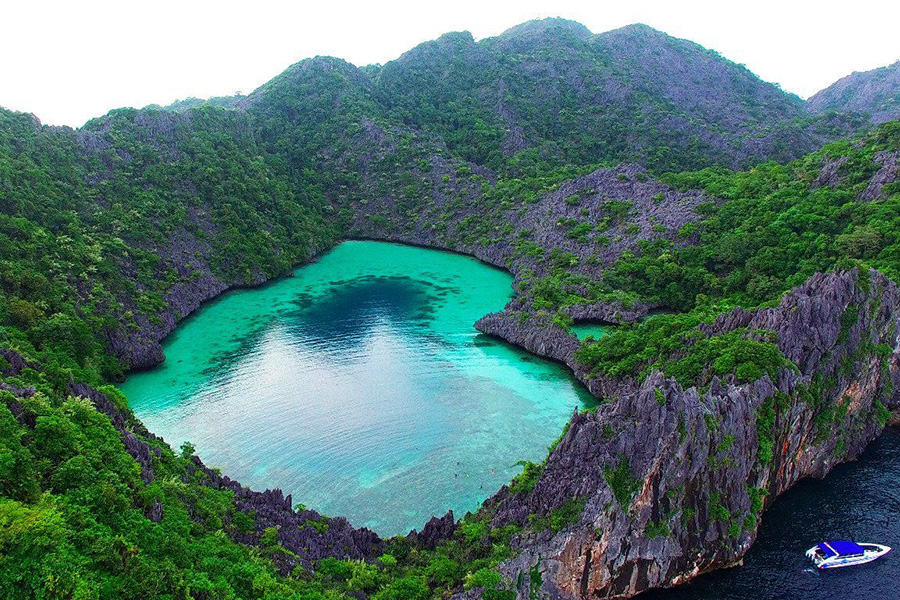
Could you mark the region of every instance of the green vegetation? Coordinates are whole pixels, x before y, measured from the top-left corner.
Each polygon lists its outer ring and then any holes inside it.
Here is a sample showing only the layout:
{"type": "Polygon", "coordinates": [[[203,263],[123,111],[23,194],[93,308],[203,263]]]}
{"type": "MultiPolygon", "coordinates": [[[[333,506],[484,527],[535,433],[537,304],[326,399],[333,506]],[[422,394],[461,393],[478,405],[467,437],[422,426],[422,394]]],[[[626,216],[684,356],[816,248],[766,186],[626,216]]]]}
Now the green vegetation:
{"type": "Polygon", "coordinates": [[[654,388],[654,394],[656,402],[661,406],[665,406],[666,402],[665,394],[662,390],[658,388],[654,388]]]}
{"type": "Polygon", "coordinates": [[[635,476],[632,472],[630,466],[626,457],[621,456],[615,468],[609,465],[604,466],[604,477],[619,505],[624,509],[630,507],[633,498],[642,488],[643,484],[643,480],[635,476]]]}
{"type": "Polygon", "coordinates": [[[652,521],[645,527],[644,533],[649,539],[662,538],[668,538],[671,532],[667,524],[663,521],[656,522],[652,521]]]}
{"type": "Polygon", "coordinates": [[[586,502],[586,498],[572,498],[561,506],[551,511],[549,517],[550,524],[550,529],[555,532],[561,531],[569,525],[577,522],[580,518],[584,510],[586,502]]]}
{"type": "Polygon", "coordinates": [[[875,405],[876,411],[876,417],[878,421],[879,427],[884,427],[887,423],[890,418],[891,414],[885,407],[881,402],[876,400],[875,405]]]}
{"type": "Polygon", "coordinates": [[[730,512],[721,502],[721,498],[719,494],[715,492],[713,492],[710,497],[709,512],[709,517],[710,523],[718,521],[727,523],[731,518],[730,512]]]}
{"type": "Polygon", "coordinates": [[[559,507],[552,509],[546,517],[538,517],[535,515],[531,515],[529,521],[529,527],[534,530],[544,530],[549,529],[555,533],[563,530],[568,526],[577,522],[580,518],[584,510],[587,498],[572,498],[559,507]]]}
{"type": "Polygon", "coordinates": [[[846,130],[854,124],[809,117],[797,99],[759,80],[750,72],[701,47],[640,25],[593,37],[582,25],[558,19],[525,23],[499,36],[476,42],[469,33],[451,33],[417,47],[396,61],[366,69],[373,98],[383,103],[391,120],[441,136],[454,156],[514,175],[532,170],[535,164],[566,165],[606,161],[635,161],[661,171],[691,169],[713,164],[735,164],[740,148],[751,138],[766,147],[768,156],[784,160],[799,148],[814,149],[802,132],[817,133],[827,127],[846,130]],[[714,72],[721,103],[706,103],[709,90],[672,76],[681,69],[714,72]],[[510,130],[518,131],[517,152],[511,161],[502,152],[509,147],[510,130]],[[596,99],[610,97],[609,85],[616,89],[616,102],[600,102],[596,99]],[[546,82],[546,73],[558,73],[551,93],[546,82]],[[728,135],[709,136],[708,131],[717,132],[728,126],[728,135]],[[668,95],[665,90],[678,87],[682,94],[668,95]],[[660,55],[677,64],[649,59],[660,55]],[[646,54],[636,59],[635,48],[643,49],[646,54]],[[722,114],[722,104],[728,106],[728,115],[722,114]]]}
{"type": "MultiPolygon", "coordinates": [[[[719,129],[717,122],[661,100],[645,71],[620,58],[620,44],[587,39],[576,27],[558,23],[564,36],[535,35],[536,47],[516,37],[479,41],[458,33],[434,42],[397,62],[364,70],[335,59],[305,60],[239,102],[191,100],[169,110],[121,108],[76,130],[41,126],[32,116],[0,110],[0,349],[13,349],[29,363],[14,376],[9,361],[0,358],[0,596],[10,598],[337,598],[362,594],[380,600],[443,597],[460,588],[485,588],[485,599],[514,598],[513,584],[502,579],[497,564],[511,556],[516,526],[491,528],[487,508],[463,519],[456,534],[431,551],[402,538],[389,540],[385,554],[372,564],[326,558],[309,571],[279,573],[277,566],[291,552],[280,545],[277,528],[257,532],[255,516],[238,511],[231,492],[208,486],[188,443],[177,451],[144,434],[123,397],[110,385],[184,306],[184,286],[199,280],[218,291],[222,286],[251,285],[284,273],[344,237],[362,232],[438,231],[446,242],[469,248],[507,242],[516,257],[529,257],[547,270],[521,272],[519,295],[528,302],[523,318],[536,313],[567,329],[572,322],[563,309],[600,300],[629,309],[636,301],[675,311],[587,340],[577,354],[596,376],[644,377],[655,368],[687,385],[707,385],[714,376],[749,381],[793,367],[777,350],[773,333],[738,328],[718,335],[702,333],[702,325],[734,307],[754,308],[774,301],[814,273],[838,267],[873,267],[900,279],[900,186],[884,186],[883,198],[859,200],[877,166],[876,152],[900,150],[900,123],[886,123],[859,142],[838,142],[791,164],[769,162],[742,173],[710,165],[738,160],[729,154],[751,135],[772,135],[769,157],[787,158],[798,130],[796,102],[769,89],[734,64],[719,65],[728,85],[754,93],[729,104],[729,114],[753,126],[729,138],[727,149],[702,141],[697,133],[719,129]],[[704,219],[679,230],[679,244],[645,239],[605,268],[602,279],[573,272],[580,258],[560,248],[543,248],[529,231],[515,231],[506,218],[598,165],[639,159],[676,189],[698,188],[714,199],[699,207],[704,219]],[[119,432],[90,402],[69,396],[70,382],[84,382],[100,389],[126,415],[126,428],[155,449],[150,484],[125,448],[119,432]],[[623,100],[597,111],[600,76],[551,96],[526,68],[537,59],[561,73],[614,74],[635,81],[623,100]],[[840,163],[833,185],[816,185],[824,166],[840,163]],[[259,535],[258,546],[235,543],[235,536],[259,535]],[[668,122],[685,122],[692,135],[666,129],[668,122]],[[772,120],[761,115],[764,106],[782,105],[772,120]]],[[[611,199],[590,223],[584,209],[574,217],[559,219],[568,244],[617,244],[603,233],[615,227],[637,236],[632,204],[611,199]]],[[[623,510],[644,485],[624,456],[602,474],[623,510]]],[[[634,28],[616,38],[674,51],[688,60],[721,60],[656,32],[634,28]]],[[[767,400],[757,413],[761,465],[773,461],[774,425],[783,399],[767,400]]],[[[815,409],[823,432],[845,415],[845,406],[822,407],[823,392],[835,382],[819,379],[797,397],[815,409]]],[[[574,499],[532,520],[530,527],[561,531],[580,518],[587,499],[574,499]]],[[[530,494],[545,466],[528,462],[509,487],[514,494],[530,494]]],[[[718,496],[711,497],[710,518],[741,532],[718,496]]],[[[866,307],[847,307],[840,335],[846,338],[866,307]]],[[[594,190],[570,194],[562,202],[571,216],[594,190]]],[[[670,533],[666,522],[652,522],[645,531],[652,538],[670,533]]],[[[327,533],[328,521],[308,521],[304,527],[327,533]]],[[[754,514],[762,507],[761,492],[749,491],[754,514]]],[[[539,564],[531,576],[531,592],[540,587],[539,564]]],[[[883,404],[877,405],[879,423],[889,418],[883,404]]],[[[883,361],[890,348],[870,348],[883,361]]]]}
{"type": "Polygon", "coordinates": [[[757,515],[761,513],[764,507],[764,497],[768,494],[768,490],[761,488],[748,488],[747,490],[751,503],[751,511],[753,515],[757,515]]]}
{"type": "Polygon", "coordinates": [[[539,600],[541,595],[540,591],[543,585],[543,577],[540,569],[541,567],[541,560],[539,556],[536,564],[529,571],[529,578],[530,588],[529,600],[539,600]]]}
{"type": "MultiPolygon", "coordinates": [[[[679,314],[655,316],[635,325],[621,327],[600,339],[583,345],[577,357],[597,374],[609,377],[643,377],[656,368],[686,384],[704,385],[712,375],[733,375],[737,381],[748,381],[790,366],[778,352],[767,332],[736,330],[709,338],[697,329],[733,307],[753,308],[778,300],[783,293],[807,280],[812,274],[836,268],[876,268],[896,280],[900,275],[900,196],[896,193],[876,202],[857,199],[878,166],[872,160],[877,152],[900,149],[900,122],[883,124],[858,144],[841,141],[788,165],[766,163],[744,173],[713,168],[697,172],[665,175],[662,180],[679,189],[700,188],[726,202],[702,207],[707,218],[692,227],[690,235],[699,235],[699,243],[675,247],[665,244],[644,247],[643,254],[624,253],[604,276],[596,294],[618,293],[674,310],[679,314]],[[839,181],[833,186],[813,185],[824,165],[843,159],[839,181]]],[[[861,308],[849,306],[842,320],[841,337],[845,339],[861,308]]]]}
{"type": "MultiPolygon", "coordinates": [[[[84,399],[61,396],[42,372],[26,370],[19,382],[37,386],[37,393],[27,399],[14,399],[11,393],[0,390],[0,478],[3,494],[0,504],[0,593],[3,597],[146,598],[192,594],[196,597],[288,598],[308,589],[309,598],[327,598],[320,584],[275,576],[270,550],[256,551],[231,541],[224,533],[246,525],[234,508],[232,493],[203,486],[201,473],[188,469],[189,462],[163,444],[153,443],[161,454],[154,462],[155,481],[145,485],[137,464],[126,451],[112,422],[84,399]],[[16,420],[9,408],[16,401],[28,419],[35,423],[33,430],[16,420]],[[161,505],[165,517],[155,524],[146,516],[155,502],[161,505]]],[[[125,401],[108,389],[118,404],[125,401]]]]}
{"type": "Polygon", "coordinates": [[[544,469],[544,465],[522,460],[519,464],[523,467],[523,471],[513,479],[510,485],[510,490],[515,494],[527,494],[532,491],[544,469]]]}
{"type": "Polygon", "coordinates": [[[753,381],[767,374],[774,379],[782,367],[793,367],[782,355],[771,339],[771,332],[740,329],[714,336],[703,335],[695,327],[702,321],[698,314],[671,316],[657,316],[635,326],[618,328],[597,342],[583,344],[576,355],[581,362],[592,366],[594,374],[610,377],[646,377],[652,369],[661,370],[667,376],[676,378],[683,386],[707,383],[712,376],[732,375],[740,382],[753,381]]]}
{"type": "Polygon", "coordinates": [[[271,277],[304,260],[312,248],[333,242],[338,232],[320,213],[321,195],[311,188],[299,194],[292,189],[275,157],[267,156],[251,137],[234,135],[248,124],[246,116],[222,109],[205,108],[191,111],[189,119],[154,111],[118,110],[85,126],[82,135],[109,147],[86,156],[70,130],[41,131],[30,116],[0,111],[0,312],[6,338],[28,343],[42,365],[56,364],[70,371],[76,380],[91,381],[121,377],[121,365],[107,354],[102,340],[115,328],[137,327],[142,317],[154,323],[167,304],[163,299],[174,286],[198,275],[204,261],[221,279],[250,284],[260,276],[271,277]],[[192,236],[201,260],[182,266],[162,259],[162,249],[172,235],[192,236]],[[172,130],[149,141],[137,123],[139,118],[172,130]],[[214,238],[205,233],[212,226],[218,231],[214,238]],[[127,163],[116,157],[130,155],[127,163]]]}

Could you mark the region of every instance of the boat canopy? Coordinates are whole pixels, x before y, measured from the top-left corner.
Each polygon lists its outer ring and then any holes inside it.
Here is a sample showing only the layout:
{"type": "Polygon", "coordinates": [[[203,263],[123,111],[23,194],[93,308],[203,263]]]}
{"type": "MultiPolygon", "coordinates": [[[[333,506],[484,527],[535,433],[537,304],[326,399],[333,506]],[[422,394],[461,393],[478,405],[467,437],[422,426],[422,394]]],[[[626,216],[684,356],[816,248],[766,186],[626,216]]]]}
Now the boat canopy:
{"type": "Polygon", "coordinates": [[[859,555],[864,554],[865,550],[860,545],[850,541],[832,541],[819,544],[818,547],[824,554],[826,558],[830,558],[834,556],[838,556],[859,555]]]}

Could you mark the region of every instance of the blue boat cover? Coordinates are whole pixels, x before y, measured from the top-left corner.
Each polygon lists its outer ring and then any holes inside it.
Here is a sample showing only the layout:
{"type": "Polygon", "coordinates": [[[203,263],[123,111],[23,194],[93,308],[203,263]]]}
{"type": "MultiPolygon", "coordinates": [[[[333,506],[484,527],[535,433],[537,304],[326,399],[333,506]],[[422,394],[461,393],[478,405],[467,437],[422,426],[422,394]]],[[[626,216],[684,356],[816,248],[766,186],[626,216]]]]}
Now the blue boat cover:
{"type": "Polygon", "coordinates": [[[865,549],[859,545],[850,541],[830,541],[818,545],[818,547],[824,554],[826,558],[830,558],[834,556],[841,556],[863,554],[865,549]]]}

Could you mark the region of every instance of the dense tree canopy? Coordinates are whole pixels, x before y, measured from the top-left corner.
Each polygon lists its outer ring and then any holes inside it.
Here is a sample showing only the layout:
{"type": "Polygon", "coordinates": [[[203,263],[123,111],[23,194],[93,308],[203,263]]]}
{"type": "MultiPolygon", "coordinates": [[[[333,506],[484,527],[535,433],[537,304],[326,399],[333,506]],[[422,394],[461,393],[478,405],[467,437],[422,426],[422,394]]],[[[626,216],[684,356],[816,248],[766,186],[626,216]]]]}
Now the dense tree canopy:
{"type": "MultiPolygon", "coordinates": [[[[532,312],[550,315],[564,329],[572,323],[563,309],[584,303],[645,304],[669,311],[583,345],[578,356],[599,376],[640,377],[657,368],[686,385],[705,385],[713,374],[748,382],[785,365],[768,333],[742,330],[698,340],[694,329],[734,306],[753,307],[773,301],[817,271],[865,264],[900,279],[900,185],[895,179],[871,191],[872,176],[900,151],[900,122],[887,123],[861,140],[837,142],[787,165],[771,161],[739,173],[724,168],[756,159],[739,151],[751,137],[765,138],[765,156],[780,159],[858,125],[853,119],[803,117],[795,100],[707,50],[639,26],[603,39],[564,21],[525,26],[477,44],[467,33],[445,36],[386,66],[360,69],[333,58],[302,61],[250,96],[145,110],[119,109],[76,130],[41,126],[33,116],[0,110],[0,348],[25,359],[24,367],[0,357],[0,596],[14,598],[326,598],[365,594],[377,599],[434,597],[459,588],[484,588],[486,599],[515,597],[493,568],[511,555],[510,538],[518,528],[491,529],[489,509],[464,518],[455,536],[429,551],[402,537],[389,541],[384,554],[371,564],[334,558],[319,561],[314,571],[278,572],[278,531],[265,532],[252,546],[233,541],[254,519],[236,509],[232,492],[210,487],[192,466],[190,446],[178,453],[142,430],[113,384],[130,365],[117,343],[183,318],[176,300],[190,281],[209,280],[209,290],[260,283],[308,260],[369,220],[384,231],[439,230],[464,247],[507,243],[545,269],[522,274],[520,292],[532,312]],[[573,270],[579,259],[561,248],[545,248],[507,219],[597,165],[635,159],[668,173],[661,178],[674,189],[702,188],[709,196],[700,221],[686,224],[676,240],[645,240],[590,277],[573,270]],[[158,451],[153,482],[147,483],[109,417],[70,392],[73,381],[97,387],[127,416],[126,427],[158,451]],[[673,60],[726,87],[741,101],[692,114],[662,67],[673,60]],[[648,44],[657,50],[649,64],[640,64],[633,48],[648,44]],[[623,80],[635,84],[620,97],[601,103],[623,80]]],[[[559,220],[572,244],[602,244],[610,226],[628,226],[631,210],[626,202],[609,202],[602,221],[559,220]]],[[[579,511],[576,502],[531,523],[532,529],[560,529],[579,511]]],[[[511,486],[524,491],[541,470],[533,464],[511,486]]]]}

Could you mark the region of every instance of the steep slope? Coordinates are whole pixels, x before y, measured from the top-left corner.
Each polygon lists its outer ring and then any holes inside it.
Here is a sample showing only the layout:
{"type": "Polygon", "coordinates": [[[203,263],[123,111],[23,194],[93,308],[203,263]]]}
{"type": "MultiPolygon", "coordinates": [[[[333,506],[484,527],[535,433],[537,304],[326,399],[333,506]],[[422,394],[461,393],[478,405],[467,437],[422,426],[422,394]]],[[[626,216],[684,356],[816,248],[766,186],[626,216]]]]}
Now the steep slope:
{"type": "Polygon", "coordinates": [[[528,149],[528,160],[583,164],[631,159],[654,169],[680,170],[715,164],[736,167],[766,159],[787,160],[812,150],[853,126],[838,119],[811,123],[802,100],[758,79],[749,71],[696,44],[670,36],[641,24],[595,35],[578,23],[555,18],[518,25],[499,36],[475,42],[469,33],[452,33],[418,47],[380,68],[374,76],[379,93],[392,114],[412,125],[442,134],[454,152],[465,146],[464,158],[495,167],[502,165],[498,150],[508,157],[528,149]]]}
{"type": "Polygon", "coordinates": [[[71,337],[77,369],[95,367],[100,360],[104,375],[120,376],[121,369],[106,359],[108,349],[125,368],[148,367],[163,359],[156,342],[202,302],[233,286],[257,284],[305,260],[334,241],[338,231],[323,219],[321,193],[311,186],[293,186],[286,166],[259,143],[247,113],[207,107],[178,113],[124,109],[95,120],[78,130],[43,127],[31,116],[0,111],[0,124],[14,135],[2,141],[3,187],[0,239],[8,250],[1,257],[9,309],[5,314],[7,324],[34,333],[50,326],[46,341],[33,333],[31,340],[40,348],[52,346],[50,339],[71,337]],[[96,338],[69,330],[71,317],[88,323],[96,338]],[[106,348],[96,346],[97,339],[106,340],[106,348]]]}
{"type": "Polygon", "coordinates": [[[900,378],[897,356],[898,290],[893,283],[876,272],[819,274],[783,298],[777,307],[752,311],[735,310],[697,328],[686,347],[676,353],[684,361],[706,341],[735,334],[775,344],[777,360],[763,377],[749,381],[713,376],[688,389],[657,371],[620,393],[618,400],[590,414],[577,415],[528,488],[518,481],[484,504],[497,529],[514,524],[526,530],[512,542],[522,552],[499,568],[510,581],[519,581],[518,597],[584,598],[628,598],[651,587],[670,586],[716,568],[735,564],[754,541],[762,509],[799,479],[810,476],[823,477],[836,463],[856,457],[884,427],[889,414],[885,406],[894,406],[900,399],[894,390],[900,378]],[[546,529],[535,524],[562,516],[569,521],[546,529]]]}
{"type": "MultiPolygon", "coordinates": [[[[523,25],[489,41],[456,33],[421,47],[394,65],[363,70],[331,57],[302,61],[250,96],[167,110],[117,110],[78,129],[43,127],[33,116],[0,111],[0,551],[0,596],[326,598],[339,597],[424,598],[460,592],[506,599],[531,593],[517,579],[540,580],[539,555],[561,595],[586,587],[614,596],[674,583],[737,558],[753,538],[759,504],[742,485],[749,481],[775,495],[802,475],[822,475],[836,461],[851,457],[882,427],[898,360],[890,320],[896,296],[892,281],[900,278],[900,125],[890,122],[863,139],[837,143],[788,165],[766,164],[740,174],[716,168],[655,178],[636,164],[596,169],[596,160],[640,157],[664,167],[738,161],[746,131],[768,139],[772,119],[799,148],[810,129],[795,130],[795,102],[700,48],[639,26],[597,37],[577,24],[552,20],[523,25]],[[298,506],[277,491],[255,493],[203,466],[188,444],[178,454],[133,420],[112,382],[126,369],[150,366],[163,359],[160,342],[180,320],[225,289],[262,283],[313,257],[345,237],[369,237],[435,246],[471,254],[515,273],[517,296],[504,312],[481,321],[481,329],[569,364],[595,394],[611,401],[595,415],[578,416],[544,468],[532,464],[494,503],[456,523],[452,515],[431,521],[423,535],[386,541],[298,506]],[[679,484],[679,455],[700,457],[681,498],[715,521],[678,523],[656,483],[679,484]],[[626,323],[598,342],[579,343],[568,329],[579,318],[626,323]],[[720,114],[728,105],[702,97],[722,78],[734,89],[735,117],[720,114]],[[636,508],[610,489],[622,484],[648,500],[636,508]],[[614,541],[634,542],[635,554],[620,560],[614,541]],[[653,307],[675,311],[630,326],[653,307]],[[667,440],[667,454],[656,455],[646,440],[667,440]],[[675,418],[684,413],[694,432],[682,435],[675,418]],[[606,542],[591,538],[588,521],[607,532],[606,542]],[[846,427],[848,433],[822,442],[817,434],[846,427]],[[684,550],[707,541],[695,563],[684,550]],[[670,82],[666,65],[682,70],[670,82]]],[[[780,146],[775,132],[760,157],[780,146]]]]}
{"type": "Polygon", "coordinates": [[[900,61],[891,65],[864,72],[855,72],[841,79],[808,99],[807,105],[812,114],[823,114],[830,111],[843,112],[853,111],[868,115],[873,123],[880,123],[900,118],[900,61]]]}

